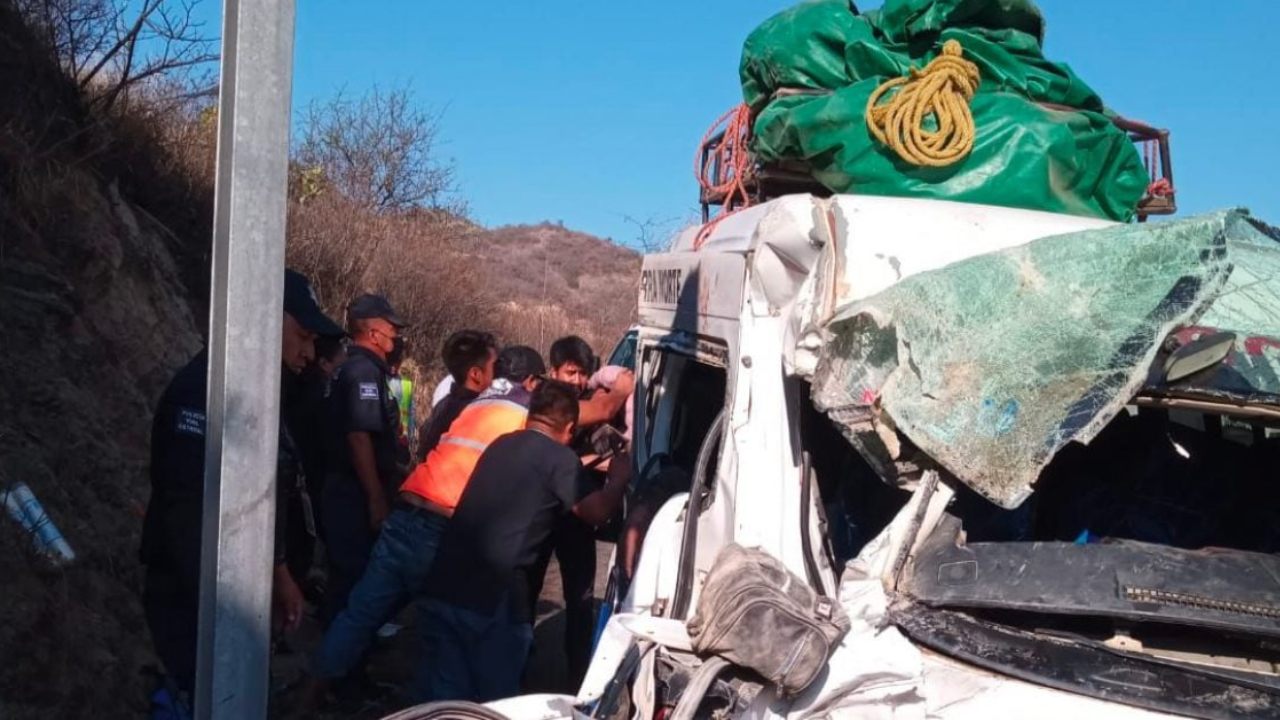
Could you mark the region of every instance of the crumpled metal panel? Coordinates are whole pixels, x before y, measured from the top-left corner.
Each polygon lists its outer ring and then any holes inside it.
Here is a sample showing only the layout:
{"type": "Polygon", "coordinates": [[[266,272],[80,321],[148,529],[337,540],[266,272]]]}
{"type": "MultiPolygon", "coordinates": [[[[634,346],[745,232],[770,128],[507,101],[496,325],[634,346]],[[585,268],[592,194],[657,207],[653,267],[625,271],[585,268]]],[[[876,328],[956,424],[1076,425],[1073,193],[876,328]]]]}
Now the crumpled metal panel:
{"type": "Polygon", "coordinates": [[[990,500],[1009,509],[1022,503],[1043,467],[1067,442],[1088,442],[1142,387],[1165,338],[1175,329],[1201,323],[1247,336],[1280,337],[1280,245],[1253,226],[1242,211],[1227,211],[1177,222],[1119,226],[1045,238],[912,276],[873,296],[841,308],[823,328],[824,340],[813,382],[814,403],[842,425],[853,442],[883,474],[890,475],[898,445],[884,428],[894,428],[940,465],[990,500]]]}

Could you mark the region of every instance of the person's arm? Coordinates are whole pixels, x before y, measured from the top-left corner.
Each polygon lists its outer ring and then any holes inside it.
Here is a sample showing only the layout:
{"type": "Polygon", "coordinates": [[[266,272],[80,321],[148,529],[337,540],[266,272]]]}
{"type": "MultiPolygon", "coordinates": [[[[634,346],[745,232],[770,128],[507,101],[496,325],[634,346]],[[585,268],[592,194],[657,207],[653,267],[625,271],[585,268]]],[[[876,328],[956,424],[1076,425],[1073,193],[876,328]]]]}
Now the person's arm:
{"type": "Polygon", "coordinates": [[[354,470],[368,500],[368,513],[371,528],[376,532],[381,526],[382,522],[389,513],[389,505],[379,478],[371,433],[360,431],[348,432],[346,437],[354,470]]]}
{"type": "Polygon", "coordinates": [[[449,398],[445,399],[434,408],[429,419],[423,426],[419,438],[417,463],[425,462],[427,455],[438,446],[439,442],[452,423],[460,414],[463,408],[461,404],[449,398]]]}
{"type": "Polygon", "coordinates": [[[597,527],[609,521],[622,502],[631,474],[631,464],[629,455],[624,453],[614,457],[617,461],[612,463],[604,487],[585,496],[573,505],[572,512],[585,523],[593,527],[597,527]]]}
{"type": "Polygon", "coordinates": [[[287,566],[289,533],[289,520],[291,505],[300,501],[300,459],[291,434],[285,422],[281,422],[277,460],[273,587],[273,625],[287,632],[292,632],[300,625],[304,602],[300,588],[287,566]]]}
{"type": "Polygon", "coordinates": [[[304,599],[301,590],[284,562],[276,562],[273,573],[273,599],[275,624],[287,632],[294,632],[300,625],[303,613],[304,599]]]}
{"type": "Polygon", "coordinates": [[[611,389],[602,388],[593,394],[592,397],[579,403],[579,426],[586,427],[611,420],[625,405],[634,388],[634,375],[629,371],[620,372],[611,389]]]}
{"type": "Polygon", "coordinates": [[[368,505],[366,509],[371,527],[376,532],[389,511],[388,502],[379,472],[373,437],[374,433],[389,432],[384,411],[387,390],[384,376],[370,364],[352,365],[348,364],[339,375],[338,396],[346,406],[344,433],[353,472],[365,493],[368,505]]]}
{"type": "Polygon", "coordinates": [[[618,544],[620,561],[624,576],[629,579],[633,577],[645,536],[649,526],[656,514],[658,507],[651,504],[643,503],[629,506],[629,513],[625,521],[623,530],[618,544]]]}

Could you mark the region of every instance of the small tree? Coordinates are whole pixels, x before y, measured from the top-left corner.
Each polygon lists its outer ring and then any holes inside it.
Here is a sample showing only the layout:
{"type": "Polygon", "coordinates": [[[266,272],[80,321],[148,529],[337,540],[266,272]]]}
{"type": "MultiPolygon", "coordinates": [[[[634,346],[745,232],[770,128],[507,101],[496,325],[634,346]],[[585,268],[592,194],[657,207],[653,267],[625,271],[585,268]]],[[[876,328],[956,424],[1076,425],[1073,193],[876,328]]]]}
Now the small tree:
{"type": "Polygon", "coordinates": [[[452,164],[439,160],[436,150],[439,116],[416,106],[408,89],[384,91],[376,87],[363,97],[352,100],[340,93],[329,101],[312,103],[305,109],[294,159],[302,173],[321,173],[326,184],[360,206],[377,211],[405,211],[413,209],[445,210],[460,215],[466,210],[456,196],[455,172],[452,164]]]}
{"type": "Polygon", "coordinates": [[[644,254],[654,253],[665,249],[673,233],[680,226],[680,219],[673,217],[662,219],[651,216],[643,219],[639,219],[629,215],[623,215],[623,221],[635,227],[635,236],[632,242],[633,247],[644,254]]]}

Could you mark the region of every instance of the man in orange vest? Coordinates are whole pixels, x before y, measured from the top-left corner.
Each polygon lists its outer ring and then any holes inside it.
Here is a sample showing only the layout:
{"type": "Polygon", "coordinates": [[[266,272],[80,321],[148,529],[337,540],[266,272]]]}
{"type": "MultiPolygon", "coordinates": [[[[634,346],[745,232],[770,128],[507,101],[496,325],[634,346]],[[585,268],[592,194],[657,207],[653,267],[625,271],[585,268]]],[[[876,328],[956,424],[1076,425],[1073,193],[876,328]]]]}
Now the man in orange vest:
{"type": "Polygon", "coordinates": [[[432,407],[429,419],[423,425],[418,435],[417,460],[421,463],[436,446],[461,412],[493,383],[495,376],[495,368],[498,351],[497,341],[490,333],[466,329],[453,333],[445,342],[441,355],[450,377],[454,380],[445,396],[432,407]]]}
{"type": "Polygon", "coordinates": [[[423,606],[424,659],[418,663],[413,701],[467,700],[484,703],[516,694],[533,639],[534,603],[526,594],[532,587],[529,579],[562,517],[571,513],[589,527],[607,521],[623,500],[630,474],[630,460],[622,455],[602,487],[593,491],[581,481],[582,466],[576,453],[566,446],[574,435],[580,393],[577,388],[558,382],[545,382],[533,393],[526,430],[502,436],[483,454],[443,536],[427,584],[423,606]]]}
{"type": "MultiPolygon", "coordinates": [[[[377,630],[421,593],[441,536],[483,451],[497,438],[524,429],[532,393],[547,370],[540,355],[530,347],[516,346],[503,349],[494,365],[495,379],[489,388],[462,411],[435,448],[402,485],[396,503],[373,550],[367,570],[352,591],[346,607],[332,623],[314,660],[314,679],[304,693],[303,707],[315,707],[328,681],[342,677],[358,664],[377,630]]],[[[599,395],[579,407],[590,417],[610,417],[624,405],[632,387],[625,382],[612,392],[599,395]]]]}

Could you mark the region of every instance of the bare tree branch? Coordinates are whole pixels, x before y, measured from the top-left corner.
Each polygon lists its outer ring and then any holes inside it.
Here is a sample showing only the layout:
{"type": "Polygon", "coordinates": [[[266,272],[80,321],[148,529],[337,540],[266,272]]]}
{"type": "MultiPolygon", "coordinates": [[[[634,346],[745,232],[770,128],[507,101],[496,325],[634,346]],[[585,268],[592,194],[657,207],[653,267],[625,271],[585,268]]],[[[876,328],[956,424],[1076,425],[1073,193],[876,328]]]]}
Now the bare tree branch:
{"type": "Polygon", "coordinates": [[[385,91],[375,88],[364,96],[352,101],[340,93],[326,102],[311,104],[305,112],[296,151],[296,164],[321,172],[326,185],[361,206],[378,211],[408,211],[416,208],[458,210],[453,166],[437,158],[438,115],[418,108],[407,89],[385,91]]]}
{"type": "Polygon", "coordinates": [[[623,215],[623,221],[635,227],[637,233],[632,241],[635,247],[645,254],[658,252],[664,249],[682,220],[676,217],[661,219],[652,216],[642,219],[638,219],[630,215],[623,215]]]}
{"type": "MultiPolygon", "coordinates": [[[[206,35],[193,14],[199,0],[14,0],[15,5],[31,25],[45,37],[50,50],[68,74],[76,81],[91,103],[107,111],[135,87],[160,80],[193,80],[210,70],[217,57],[215,41],[206,35]]],[[[180,87],[185,83],[166,83],[165,87],[180,87]]]]}

